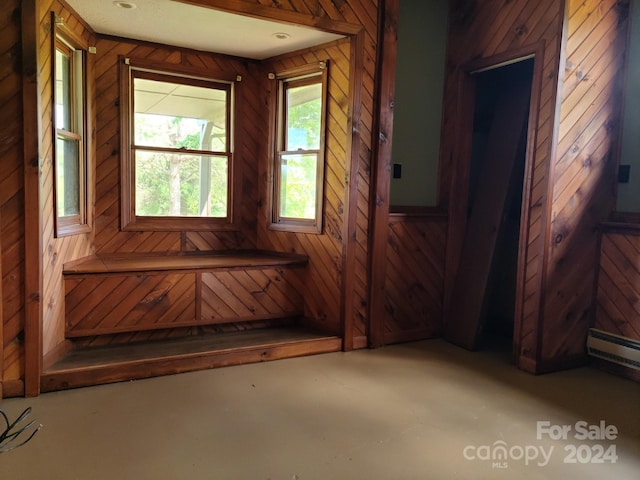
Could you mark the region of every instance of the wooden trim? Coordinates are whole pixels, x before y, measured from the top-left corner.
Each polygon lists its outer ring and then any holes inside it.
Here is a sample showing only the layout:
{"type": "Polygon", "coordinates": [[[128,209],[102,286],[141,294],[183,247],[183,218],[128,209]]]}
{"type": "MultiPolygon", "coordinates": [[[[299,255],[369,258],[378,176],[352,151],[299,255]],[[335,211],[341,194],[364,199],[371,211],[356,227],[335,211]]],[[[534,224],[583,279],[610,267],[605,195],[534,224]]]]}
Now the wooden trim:
{"type": "Polygon", "coordinates": [[[328,49],[332,47],[347,43],[351,41],[351,36],[345,36],[347,37],[337,39],[326,43],[313,46],[289,52],[287,52],[270,57],[261,61],[262,63],[269,62],[278,62],[283,61],[289,58],[295,57],[299,57],[303,56],[308,53],[312,53],[320,49],[328,49]]]}
{"type": "Polygon", "coordinates": [[[367,336],[358,336],[353,338],[353,344],[352,346],[353,350],[362,349],[363,349],[367,348],[368,344],[368,340],[367,336]]]}
{"type": "MultiPolygon", "coordinates": [[[[50,15],[51,29],[51,78],[53,83],[56,76],[56,51],[61,43],[68,43],[65,47],[70,58],[72,82],[75,78],[76,70],[75,64],[77,60],[74,55],[74,51],[80,51],[82,67],[81,106],[77,105],[76,91],[78,87],[72,84],[70,89],[72,117],[71,125],[72,131],[67,131],[56,128],[55,108],[52,108],[51,124],[52,129],[53,187],[54,222],[55,238],[91,232],[91,216],[89,212],[89,201],[92,188],[89,182],[93,177],[89,172],[89,147],[93,143],[89,128],[92,124],[89,120],[90,108],[92,89],[89,85],[89,72],[88,43],[64,24],[58,26],[56,13],[52,11],[50,15]],[[78,191],[79,211],[78,215],[58,217],[58,185],[57,136],[78,141],[78,191]],[[79,108],[82,112],[82,119],[74,118],[79,108]]],[[[56,88],[52,88],[52,104],[56,105],[56,88]]]]}
{"type": "Polygon", "coordinates": [[[292,11],[262,5],[253,3],[239,2],[236,0],[176,0],[182,3],[189,4],[247,16],[262,19],[268,19],[288,23],[312,27],[328,32],[349,35],[357,35],[362,28],[362,26],[340,21],[332,20],[326,16],[314,16],[292,11]]]}
{"type": "Polygon", "coordinates": [[[522,324],[524,316],[526,273],[529,240],[531,204],[531,192],[533,188],[533,177],[536,154],[537,137],[539,124],[540,101],[543,81],[545,42],[541,40],[535,47],[532,56],[534,63],[533,68],[527,132],[527,143],[525,153],[525,162],[520,213],[520,220],[518,254],[516,280],[514,319],[514,327],[512,347],[512,355],[514,363],[517,363],[522,343],[522,324]]]}
{"type": "Polygon", "coordinates": [[[42,212],[40,206],[41,187],[40,182],[40,152],[42,131],[40,107],[38,55],[39,37],[38,0],[23,0],[21,16],[22,34],[22,78],[24,173],[25,235],[25,299],[24,327],[25,365],[24,387],[26,396],[37,396],[40,392],[40,377],[42,370],[42,354],[43,346],[42,333],[43,325],[42,296],[43,289],[42,266],[42,212]]]}
{"type": "MultiPolygon", "coordinates": [[[[198,69],[148,61],[141,59],[132,59],[119,56],[120,122],[121,230],[128,231],[236,231],[240,229],[240,220],[242,189],[242,174],[239,162],[235,161],[233,153],[239,119],[238,114],[242,107],[241,83],[236,72],[210,72],[198,69]],[[132,145],[133,133],[133,109],[131,92],[133,79],[138,76],[135,72],[140,70],[144,72],[140,77],[145,78],[158,76],[164,78],[168,81],[185,79],[185,84],[195,84],[199,86],[224,84],[225,89],[231,85],[228,90],[229,100],[227,107],[227,115],[228,125],[234,125],[228,132],[228,150],[222,154],[212,151],[201,152],[211,156],[226,156],[228,160],[227,217],[136,216],[135,211],[135,176],[132,175],[135,150],[172,150],[132,145]]],[[[184,153],[200,153],[200,151],[185,150],[184,153]]]]}
{"type": "Polygon", "coordinates": [[[390,169],[393,131],[395,87],[395,69],[397,58],[397,42],[399,11],[399,0],[383,0],[379,6],[378,51],[376,92],[373,97],[377,99],[374,115],[372,165],[372,181],[370,191],[370,214],[371,236],[369,256],[370,271],[369,276],[369,344],[373,347],[380,347],[386,343],[384,328],[385,315],[384,294],[385,286],[387,245],[389,234],[389,199],[391,178],[390,169]]]}
{"type": "MultiPolygon", "coordinates": [[[[57,35],[61,36],[64,40],[72,44],[76,48],[87,51],[89,47],[89,43],[84,39],[77,35],[75,31],[66,25],[66,19],[63,17],[58,17],[55,12],[51,12],[51,22],[54,40],[57,35]],[[59,24],[56,20],[62,18],[63,23],[59,24]]],[[[76,14],[75,19],[82,18],[76,14]]],[[[89,26],[89,31],[93,33],[93,31],[89,26]]]]}
{"type": "Polygon", "coordinates": [[[422,221],[427,220],[444,222],[448,221],[448,213],[436,207],[410,207],[391,207],[391,212],[390,210],[388,223],[411,221],[422,221]]]}
{"type": "Polygon", "coordinates": [[[347,201],[344,206],[343,242],[342,263],[342,288],[340,294],[340,320],[343,336],[343,351],[349,351],[353,350],[354,320],[355,315],[356,251],[359,242],[356,237],[358,210],[357,206],[358,196],[358,186],[360,171],[360,154],[362,141],[360,131],[362,119],[362,98],[365,40],[365,33],[363,28],[359,28],[358,33],[352,37],[350,47],[349,96],[350,100],[347,130],[347,144],[345,156],[348,161],[345,171],[347,201]]]}
{"type": "Polygon", "coordinates": [[[130,57],[123,56],[119,57],[124,60],[127,66],[132,70],[142,72],[139,76],[144,78],[155,79],[162,81],[167,77],[177,77],[169,79],[179,83],[181,79],[185,79],[183,83],[186,85],[192,85],[204,87],[210,87],[212,84],[218,88],[223,88],[230,84],[235,84],[238,80],[239,72],[218,69],[213,67],[205,69],[188,65],[160,62],[138,57],[130,57]]]}
{"type": "MultiPolygon", "coordinates": [[[[450,305],[454,279],[459,265],[459,259],[466,228],[470,160],[472,146],[473,112],[475,96],[475,82],[472,75],[544,54],[544,42],[538,42],[491,56],[474,60],[464,65],[459,73],[458,90],[458,106],[456,131],[460,140],[458,149],[454,152],[452,181],[449,200],[449,222],[446,261],[445,292],[445,323],[448,319],[448,306],[450,305]]],[[[528,137],[527,149],[534,148],[531,152],[527,150],[527,162],[534,162],[535,145],[532,141],[532,135],[535,140],[537,121],[534,125],[530,122],[537,119],[538,112],[531,111],[529,116],[528,137]]],[[[531,106],[539,104],[539,91],[534,91],[535,85],[532,89],[532,99],[531,106]]],[[[532,171],[532,165],[526,165],[527,172],[532,171]]],[[[533,68],[543,68],[542,64],[533,68]]],[[[528,190],[524,196],[529,197],[528,190]]],[[[544,57],[539,58],[544,62],[544,57]]],[[[532,187],[529,182],[528,188],[532,187]]]]}
{"type": "Polygon", "coordinates": [[[601,224],[601,228],[603,233],[620,233],[630,235],[640,235],[640,223],[630,223],[610,221],[605,223],[601,224]]]}
{"type": "Polygon", "coordinates": [[[452,130],[458,140],[458,147],[453,150],[451,156],[451,183],[449,187],[449,196],[446,207],[449,214],[449,221],[447,229],[447,245],[445,255],[445,270],[443,304],[443,323],[445,327],[450,315],[448,311],[462,249],[467,216],[469,175],[470,177],[469,167],[472,145],[473,115],[475,92],[475,83],[469,73],[462,68],[455,73],[456,93],[457,100],[456,107],[455,125],[452,130]]]}
{"type": "Polygon", "coordinates": [[[628,228],[631,230],[635,230],[640,229],[640,212],[613,212],[610,216],[609,221],[602,223],[605,230],[609,228],[628,228]]]}
{"type": "Polygon", "coordinates": [[[96,33],[90,25],[78,14],[76,10],[72,7],[64,0],[57,0],[64,8],[66,10],[70,12],[75,21],[76,21],[82,25],[84,29],[88,32],[94,37],[96,33]]]}
{"type": "MultiPolygon", "coordinates": [[[[539,254],[541,260],[537,277],[538,286],[535,291],[538,296],[537,307],[537,327],[535,333],[535,372],[540,373],[544,371],[542,363],[542,344],[544,331],[547,278],[552,230],[551,226],[553,209],[553,189],[555,178],[555,171],[562,102],[557,100],[562,98],[564,81],[569,23],[569,2],[564,0],[564,15],[562,27],[562,34],[558,36],[558,47],[559,57],[557,61],[558,69],[558,74],[554,80],[556,86],[552,100],[554,107],[553,126],[548,149],[549,164],[545,190],[542,196],[541,231],[542,240],[539,246],[540,250],[539,254]]],[[[522,356],[520,354],[516,365],[521,366],[522,356]]]]}
{"type": "Polygon", "coordinates": [[[124,274],[156,273],[165,274],[170,271],[175,272],[183,272],[221,270],[244,269],[249,268],[253,269],[283,267],[305,267],[308,262],[308,256],[300,254],[286,254],[277,252],[257,251],[236,251],[225,254],[199,251],[180,254],[136,253],[105,254],[87,257],[65,263],[63,272],[66,276],[93,275],[102,275],[111,273],[124,274]]]}
{"type": "Polygon", "coordinates": [[[120,213],[121,229],[125,230],[128,225],[131,224],[135,216],[134,207],[134,203],[132,200],[132,186],[133,180],[131,175],[132,163],[131,152],[132,124],[131,120],[132,102],[130,93],[132,85],[132,73],[123,56],[118,56],[119,86],[120,156],[120,213]]]}
{"type": "Polygon", "coordinates": [[[280,72],[275,73],[276,85],[272,94],[275,111],[274,142],[274,150],[269,156],[271,163],[272,192],[270,196],[268,224],[269,230],[315,234],[321,234],[323,229],[325,164],[326,158],[326,140],[328,101],[329,60],[325,59],[319,62],[280,72]],[[318,83],[318,76],[321,87],[321,107],[319,150],[308,150],[290,151],[286,150],[287,142],[287,123],[288,103],[285,98],[287,89],[318,83]],[[295,154],[306,155],[316,155],[316,175],[315,218],[311,219],[284,217],[280,215],[282,183],[282,156],[295,154]]]}
{"type": "Polygon", "coordinates": [[[6,380],[2,382],[3,398],[17,397],[25,395],[25,385],[23,380],[6,380]]]}

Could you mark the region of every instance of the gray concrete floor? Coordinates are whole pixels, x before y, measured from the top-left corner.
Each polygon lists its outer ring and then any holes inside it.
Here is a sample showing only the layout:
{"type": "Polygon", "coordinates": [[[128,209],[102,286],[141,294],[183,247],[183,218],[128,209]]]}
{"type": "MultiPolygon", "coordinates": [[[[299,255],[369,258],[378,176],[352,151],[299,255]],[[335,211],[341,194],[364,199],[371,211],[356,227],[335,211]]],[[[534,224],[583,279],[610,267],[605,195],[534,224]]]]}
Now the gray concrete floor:
{"type": "Polygon", "coordinates": [[[640,385],[588,368],[535,377],[521,372],[509,365],[508,356],[494,352],[466,352],[437,339],[381,349],[331,354],[235,367],[46,394],[34,399],[5,399],[1,406],[13,419],[27,406],[34,408],[31,417],[45,425],[29,444],[0,456],[0,479],[154,479],[278,480],[347,479],[630,479],[640,479],[640,385]],[[581,440],[579,422],[598,426],[602,420],[618,429],[616,439],[581,440]],[[547,422],[552,431],[563,424],[572,427],[564,439],[552,439],[544,433],[538,440],[538,422],[547,422]],[[488,454],[501,452],[500,447],[507,447],[506,460],[484,460],[488,454]],[[541,448],[549,458],[546,465],[541,448]]]}

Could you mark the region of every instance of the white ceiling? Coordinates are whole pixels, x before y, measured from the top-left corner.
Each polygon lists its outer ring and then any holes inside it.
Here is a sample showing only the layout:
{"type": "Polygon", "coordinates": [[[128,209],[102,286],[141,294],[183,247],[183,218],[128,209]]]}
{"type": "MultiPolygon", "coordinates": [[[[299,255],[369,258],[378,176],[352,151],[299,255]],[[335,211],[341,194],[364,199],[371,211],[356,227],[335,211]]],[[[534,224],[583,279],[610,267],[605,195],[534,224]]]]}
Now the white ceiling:
{"type": "Polygon", "coordinates": [[[68,4],[98,33],[154,42],[255,59],[262,59],[288,52],[332,41],[342,36],[315,30],[310,28],[277,23],[186,4],[171,0],[129,0],[125,3],[135,3],[135,8],[123,8],[116,5],[123,2],[107,0],[67,0],[68,4]],[[275,38],[274,34],[284,32],[291,36],[285,40],[275,38]]]}

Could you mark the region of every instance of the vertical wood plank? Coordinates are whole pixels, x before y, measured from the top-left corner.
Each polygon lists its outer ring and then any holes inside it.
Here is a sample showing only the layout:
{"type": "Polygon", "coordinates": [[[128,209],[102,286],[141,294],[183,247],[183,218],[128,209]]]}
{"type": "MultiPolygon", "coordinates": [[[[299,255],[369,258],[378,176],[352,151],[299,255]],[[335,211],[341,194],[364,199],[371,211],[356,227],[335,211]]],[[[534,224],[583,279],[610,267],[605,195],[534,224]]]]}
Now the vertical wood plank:
{"type": "MultiPolygon", "coordinates": [[[[2,263],[0,260],[0,402],[3,397],[4,361],[4,311],[3,307],[4,301],[2,281],[3,276],[2,273],[2,263]]],[[[0,259],[2,259],[2,245],[0,241],[0,259]]],[[[1,215],[0,217],[0,226],[1,224],[1,215]]]]}
{"type": "Polygon", "coordinates": [[[355,257],[358,239],[357,234],[357,215],[358,183],[360,179],[360,163],[359,154],[361,146],[361,135],[358,126],[362,120],[361,104],[364,61],[364,31],[361,31],[351,39],[351,66],[349,74],[349,93],[351,114],[345,130],[352,133],[348,137],[349,145],[345,153],[348,164],[345,175],[349,179],[345,189],[345,194],[347,201],[345,205],[346,215],[346,223],[343,236],[343,243],[346,243],[342,254],[343,274],[343,287],[341,293],[341,318],[343,342],[343,350],[348,351],[353,350],[355,306],[356,259],[355,257]]]}
{"type": "Polygon", "coordinates": [[[38,36],[37,0],[24,0],[22,4],[22,68],[24,147],[25,260],[26,267],[25,281],[25,396],[37,396],[40,392],[40,380],[42,357],[42,223],[40,199],[40,148],[41,130],[38,67],[38,36]],[[37,134],[34,136],[34,125],[37,134]]]}
{"type": "Polygon", "coordinates": [[[375,201],[370,203],[371,227],[372,235],[369,259],[370,268],[369,283],[370,312],[369,319],[369,345],[376,348],[385,344],[384,326],[385,312],[384,304],[385,300],[386,256],[389,233],[388,221],[389,217],[389,194],[391,178],[390,172],[391,166],[395,88],[395,70],[397,58],[397,47],[399,12],[399,0],[384,0],[380,3],[378,64],[377,71],[377,89],[378,107],[375,113],[374,128],[378,138],[374,144],[376,148],[372,153],[374,164],[371,196],[375,201]]]}

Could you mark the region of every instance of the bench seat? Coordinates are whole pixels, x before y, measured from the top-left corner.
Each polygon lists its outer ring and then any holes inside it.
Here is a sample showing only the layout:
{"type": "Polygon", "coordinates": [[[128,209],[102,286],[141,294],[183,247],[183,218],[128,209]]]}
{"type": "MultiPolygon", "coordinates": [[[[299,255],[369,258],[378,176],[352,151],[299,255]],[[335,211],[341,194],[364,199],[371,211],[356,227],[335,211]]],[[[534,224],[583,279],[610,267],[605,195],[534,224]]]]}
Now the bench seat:
{"type": "Polygon", "coordinates": [[[91,256],[64,265],[65,297],[65,336],[69,338],[237,322],[301,317],[304,313],[303,290],[303,276],[308,257],[302,255],[263,251],[235,251],[226,253],[206,252],[179,254],[118,254],[91,256]]]}

